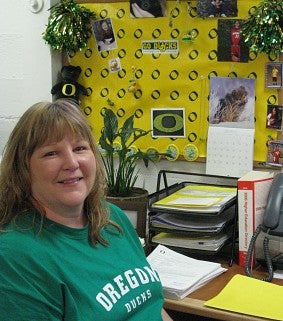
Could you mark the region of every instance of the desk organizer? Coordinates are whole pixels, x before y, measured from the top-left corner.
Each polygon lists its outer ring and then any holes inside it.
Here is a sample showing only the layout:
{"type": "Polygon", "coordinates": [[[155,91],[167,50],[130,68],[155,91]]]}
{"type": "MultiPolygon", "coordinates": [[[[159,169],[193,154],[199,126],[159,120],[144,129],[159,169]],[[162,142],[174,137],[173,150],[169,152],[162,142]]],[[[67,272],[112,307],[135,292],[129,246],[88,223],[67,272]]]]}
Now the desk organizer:
{"type": "Polygon", "coordinates": [[[216,255],[222,253],[230,246],[229,265],[233,264],[235,253],[235,247],[237,236],[237,221],[238,217],[237,204],[237,189],[234,196],[220,205],[216,210],[213,205],[208,211],[202,206],[202,210],[189,208],[185,206],[177,206],[171,207],[156,205],[155,203],[176,192],[187,186],[206,187],[210,186],[217,187],[237,188],[238,177],[224,177],[220,176],[185,172],[161,170],[158,174],[156,192],[149,195],[148,202],[148,226],[149,230],[148,237],[148,241],[149,249],[152,249],[160,243],[173,249],[192,256],[202,258],[209,255],[216,255]],[[187,178],[187,180],[169,185],[170,176],[176,181],[177,177],[187,178]]]}

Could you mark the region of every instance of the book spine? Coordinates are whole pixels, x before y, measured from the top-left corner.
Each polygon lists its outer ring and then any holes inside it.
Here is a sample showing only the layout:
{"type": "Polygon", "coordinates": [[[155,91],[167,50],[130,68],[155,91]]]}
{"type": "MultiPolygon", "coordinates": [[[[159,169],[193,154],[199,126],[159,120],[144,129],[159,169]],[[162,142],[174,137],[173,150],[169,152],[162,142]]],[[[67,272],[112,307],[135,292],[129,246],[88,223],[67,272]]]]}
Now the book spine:
{"type": "MultiPolygon", "coordinates": [[[[243,267],[244,266],[250,241],[253,234],[258,225],[262,222],[263,216],[265,210],[268,193],[272,182],[272,177],[262,180],[252,181],[242,181],[244,180],[238,182],[238,209],[239,243],[239,265],[243,267]]],[[[255,257],[258,257],[259,255],[261,245],[257,242],[253,253],[252,266],[256,265],[255,264],[255,257]]]]}
{"type": "Polygon", "coordinates": [[[239,265],[243,267],[245,265],[245,261],[249,244],[249,242],[252,232],[252,217],[251,213],[253,212],[253,188],[249,187],[249,189],[242,184],[242,187],[239,186],[238,195],[238,213],[239,235],[239,265]]]}

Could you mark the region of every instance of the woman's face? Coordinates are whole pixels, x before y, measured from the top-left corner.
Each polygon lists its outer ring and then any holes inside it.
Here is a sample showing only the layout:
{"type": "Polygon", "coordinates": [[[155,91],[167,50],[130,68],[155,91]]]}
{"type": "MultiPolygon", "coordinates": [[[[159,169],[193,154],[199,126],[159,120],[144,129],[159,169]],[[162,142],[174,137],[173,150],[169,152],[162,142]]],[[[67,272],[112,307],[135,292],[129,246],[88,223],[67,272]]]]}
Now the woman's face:
{"type": "MultiPolygon", "coordinates": [[[[34,151],[30,160],[31,187],[32,195],[46,211],[47,218],[49,212],[55,213],[55,216],[64,213],[68,213],[72,218],[72,215],[83,215],[82,211],[84,202],[91,190],[95,180],[96,166],[96,162],[94,154],[88,142],[77,137],[68,131],[65,136],[60,142],[48,142],[34,151]]],[[[50,217],[56,221],[56,217],[50,217]]]]}
{"type": "Polygon", "coordinates": [[[106,21],[103,21],[101,25],[102,30],[107,31],[108,29],[108,25],[106,21]]]}

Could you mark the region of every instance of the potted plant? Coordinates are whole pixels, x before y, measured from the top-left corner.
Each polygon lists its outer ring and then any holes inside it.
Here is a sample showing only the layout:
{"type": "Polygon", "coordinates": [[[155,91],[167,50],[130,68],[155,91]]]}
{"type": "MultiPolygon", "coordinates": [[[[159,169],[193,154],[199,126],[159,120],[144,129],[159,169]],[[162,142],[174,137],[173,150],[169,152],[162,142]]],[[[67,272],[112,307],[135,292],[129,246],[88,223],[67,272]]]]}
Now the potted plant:
{"type": "Polygon", "coordinates": [[[145,130],[134,127],[134,115],[132,115],[126,119],[120,127],[118,124],[118,118],[111,108],[106,108],[104,115],[104,126],[102,129],[99,144],[102,150],[104,164],[107,176],[108,194],[110,196],[123,197],[132,195],[135,189],[135,185],[138,175],[137,165],[141,159],[147,168],[149,161],[155,161],[159,155],[157,152],[144,152],[139,149],[135,149],[134,143],[141,138],[149,134],[152,130],[145,130]]]}
{"type": "Polygon", "coordinates": [[[114,203],[125,210],[139,210],[144,212],[140,216],[138,212],[137,230],[140,236],[144,237],[146,220],[148,192],[145,189],[134,187],[138,177],[138,169],[139,161],[142,160],[147,168],[149,161],[154,161],[159,158],[161,154],[154,152],[145,152],[135,148],[134,143],[143,137],[149,134],[151,130],[145,130],[134,127],[134,114],[127,118],[119,127],[117,115],[110,108],[106,108],[104,114],[104,125],[101,131],[101,135],[99,139],[99,143],[103,157],[102,156],[106,172],[108,189],[107,198],[110,202],[114,203]]]}

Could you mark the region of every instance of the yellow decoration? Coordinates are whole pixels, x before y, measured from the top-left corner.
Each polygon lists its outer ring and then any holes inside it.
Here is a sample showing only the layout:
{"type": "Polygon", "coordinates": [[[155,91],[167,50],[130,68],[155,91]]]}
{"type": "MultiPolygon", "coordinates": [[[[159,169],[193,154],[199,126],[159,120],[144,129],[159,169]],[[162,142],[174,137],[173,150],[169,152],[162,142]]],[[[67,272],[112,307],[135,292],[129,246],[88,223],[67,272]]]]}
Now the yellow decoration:
{"type": "Polygon", "coordinates": [[[170,154],[171,157],[166,157],[166,159],[172,161],[176,161],[178,159],[179,155],[179,150],[177,146],[173,144],[169,144],[166,150],[167,155],[168,154],[170,154]]]}
{"type": "Polygon", "coordinates": [[[184,147],[184,154],[183,152],[184,158],[188,161],[194,161],[198,158],[199,154],[198,148],[194,145],[193,144],[189,144],[184,147]]]}
{"type": "Polygon", "coordinates": [[[136,69],[135,67],[132,67],[132,78],[130,80],[130,84],[128,88],[128,91],[134,93],[137,91],[137,83],[135,75],[136,69]]]}
{"type": "Polygon", "coordinates": [[[158,150],[155,148],[151,148],[153,147],[147,149],[147,153],[151,153],[151,154],[155,156],[151,159],[155,162],[158,162],[161,158],[160,154],[158,154],[158,150]]]}
{"type": "MultiPolygon", "coordinates": [[[[197,16],[195,10],[197,1],[191,1],[188,14],[188,6],[186,1],[180,1],[174,15],[172,27],[168,26],[169,15],[176,5],[174,1],[166,1],[168,16],[164,17],[133,20],[130,16],[129,2],[93,3],[85,3],[84,6],[97,13],[98,16],[106,16],[111,18],[116,36],[117,48],[108,52],[98,53],[94,37],[90,38],[87,49],[77,52],[71,59],[71,64],[81,66],[83,71],[80,77],[79,82],[91,91],[91,95],[82,99],[81,105],[92,127],[96,139],[100,137],[100,133],[103,123],[101,110],[107,105],[107,100],[115,103],[113,110],[124,119],[134,113],[136,117],[135,125],[148,131],[151,127],[151,108],[185,108],[185,137],[175,138],[173,143],[178,149],[182,158],[185,147],[192,142],[198,150],[200,157],[206,157],[206,142],[208,126],[210,78],[215,76],[224,77],[256,78],[255,129],[254,160],[265,161],[267,152],[266,137],[275,132],[265,127],[266,112],[267,104],[278,104],[278,94],[276,89],[265,88],[265,64],[268,58],[265,54],[251,55],[249,63],[217,62],[217,19],[205,19],[197,16]],[[142,54],[142,41],[151,41],[153,40],[177,40],[179,44],[179,54],[142,54]],[[121,63],[121,70],[112,74],[109,69],[109,60],[119,56],[121,63]],[[188,27],[195,32],[194,40],[189,44],[181,39],[187,31],[188,27]],[[135,66],[135,78],[138,89],[134,86],[129,88],[129,81],[132,77],[132,66],[135,66]]],[[[149,135],[138,143],[137,147],[144,151],[151,147],[155,148],[160,152],[165,152],[167,148],[172,142],[171,137],[163,137],[153,138],[149,135]]],[[[257,0],[238,1],[238,19],[245,19],[248,15],[249,10],[261,2],[257,0]]]]}

